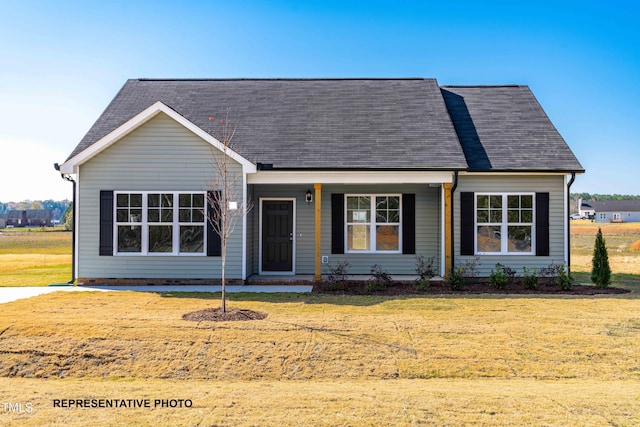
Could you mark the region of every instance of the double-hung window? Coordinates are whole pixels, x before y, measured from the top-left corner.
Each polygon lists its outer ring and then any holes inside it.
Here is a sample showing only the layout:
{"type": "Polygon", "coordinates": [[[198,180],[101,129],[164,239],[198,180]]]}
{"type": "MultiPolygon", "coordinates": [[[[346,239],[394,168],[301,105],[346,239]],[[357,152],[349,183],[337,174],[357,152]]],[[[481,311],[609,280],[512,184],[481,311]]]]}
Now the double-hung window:
{"type": "Polygon", "coordinates": [[[401,199],[400,195],[345,195],[346,201],[346,246],[347,252],[355,253],[365,252],[399,253],[401,249],[401,199]]]}
{"type": "Polygon", "coordinates": [[[534,254],[533,236],[535,235],[534,228],[534,194],[530,193],[517,194],[475,193],[476,253],[483,254],[534,254]]]}
{"type": "Polygon", "coordinates": [[[117,254],[160,255],[205,255],[205,193],[161,192],[116,192],[115,197],[115,226],[114,239],[117,254]]]}

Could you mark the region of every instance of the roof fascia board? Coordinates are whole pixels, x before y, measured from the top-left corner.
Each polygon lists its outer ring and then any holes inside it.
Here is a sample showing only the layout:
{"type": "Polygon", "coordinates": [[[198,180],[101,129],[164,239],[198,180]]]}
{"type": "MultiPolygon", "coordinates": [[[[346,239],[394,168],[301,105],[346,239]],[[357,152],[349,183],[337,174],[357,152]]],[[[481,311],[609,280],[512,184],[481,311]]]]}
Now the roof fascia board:
{"type": "MultiPolygon", "coordinates": [[[[79,166],[87,161],[147,122],[160,113],[164,113],[181,125],[189,130],[222,152],[225,152],[223,144],[218,140],[162,102],[158,101],[129,120],[63,164],[60,168],[60,172],[71,174],[76,173],[79,166]]],[[[256,171],[256,165],[251,162],[232,150],[227,148],[226,154],[235,161],[242,165],[244,173],[252,173],[256,171]]]]}
{"type": "Polygon", "coordinates": [[[453,183],[453,172],[449,171],[436,172],[432,171],[342,171],[329,170],[309,171],[281,171],[271,170],[269,171],[259,171],[254,174],[248,175],[248,184],[295,184],[306,183],[311,184],[315,183],[326,184],[402,184],[411,183],[430,184],[453,183]]]}
{"type": "Polygon", "coordinates": [[[523,175],[564,175],[568,174],[573,173],[581,174],[586,172],[583,170],[506,170],[502,171],[498,170],[489,172],[487,171],[461,171],[459,175],[465,175],[488,176],[523,175]]]}

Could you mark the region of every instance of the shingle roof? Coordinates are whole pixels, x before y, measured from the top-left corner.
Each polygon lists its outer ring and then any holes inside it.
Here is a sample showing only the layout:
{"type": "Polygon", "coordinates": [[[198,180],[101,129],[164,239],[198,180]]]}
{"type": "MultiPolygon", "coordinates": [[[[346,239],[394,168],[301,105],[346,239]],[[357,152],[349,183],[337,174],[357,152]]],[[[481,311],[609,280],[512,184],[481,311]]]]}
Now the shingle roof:
{"type": "Polygon", "coordinates": [[[466,169],[467,164],[436,81],[432,79],[283,79],[189,80],[156,80],[140,79],[127,82],[70,156],[74,156],[157,101],[161,101],[210,134],[213,127],[208,117],[224,117],[228,108],[230,120],[236,127],[234,138],[235,150],[251,162],[272,163],[274,168],[403,168],[466,169]]]}
{"type": "Polygon", "coordinates": [[[584,169],[549,119],[528,87],[511,85],[512,86],[442,86],[442,93],[464,150],[470,170],[513,170],[584,171],[584,169]]]}
{"type": "Polygon", "coordinates": [[[209,117],[224,117],[229,112],[229,121],[235,125],[234,145],[237,152],[251,162],[272,164],[275,169],[434,169],[584,171],[527,86],[463,87],[447,86],[440,88],[435,79],[193,79],[182,80],[134,79],[127,82],[70,155],[69,160],[159,100],[205,131],[217,136],[209,117]]]}
{"type": "Polygon", "coordinates": [[[583,202],[583,205],[587,204],[593,209],[597,212],[640,212],[640,200],[604,200],[602,201],[587,201],[583,202]]]}

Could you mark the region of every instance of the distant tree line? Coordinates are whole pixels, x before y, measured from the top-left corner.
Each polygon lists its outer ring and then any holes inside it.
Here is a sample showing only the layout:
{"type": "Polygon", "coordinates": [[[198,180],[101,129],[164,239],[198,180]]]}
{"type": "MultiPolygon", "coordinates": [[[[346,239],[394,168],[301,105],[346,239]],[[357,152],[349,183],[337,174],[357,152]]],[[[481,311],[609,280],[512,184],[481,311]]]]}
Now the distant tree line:
{"type": "Polygon", "coordinates": [[[603,194],[591,194],[586,192],[584,193],[571,193],[571,199],[577,200],[582,199],[583,201],[592,200],[598,201],[615,200],[640,200],[640,195],[603,194]]]}
{"type": "Polygon", "coordinates": [[[50,199],[48,200],[26,200],[19,202],[0,202],[0,214],[5,214],[9,211],[14,210],[36,210],[40,209],[51,210],[53,213],[53,219],[57,221],[62,220],[62,216],[72,203],[68,200],[55,201],[50,199]]]}

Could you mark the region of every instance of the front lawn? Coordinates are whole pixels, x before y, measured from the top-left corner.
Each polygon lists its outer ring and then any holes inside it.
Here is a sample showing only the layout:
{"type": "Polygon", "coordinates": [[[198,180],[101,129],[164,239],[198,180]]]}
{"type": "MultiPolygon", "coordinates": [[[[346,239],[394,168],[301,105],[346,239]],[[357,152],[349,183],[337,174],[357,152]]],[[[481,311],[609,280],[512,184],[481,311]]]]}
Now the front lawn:
{"type": "Polygon", "coordinates": [[[267,319],[247,322],[190,322],[181,319],[183,314],[219,305],[218,294],[153,294],[127,291],[107,293],[56,293],[3,304],[0,316],[0,402],[31,402],[32,413],[0,413],[2,425],[40,425],[55,418],[60,425],[113,424],[142,425],[377,425],[385,424],[486,425],[638,425],[640,421],[640,304],[637,292],[608,297],[529,297],[503,296],[423,297],[328,296],[308,294],[231,294],[229,306],[268,313],[267,319]],[[191,399],[192,408],[54,408],[53,399],[191,399]]]}

